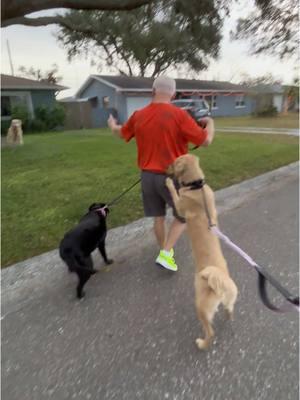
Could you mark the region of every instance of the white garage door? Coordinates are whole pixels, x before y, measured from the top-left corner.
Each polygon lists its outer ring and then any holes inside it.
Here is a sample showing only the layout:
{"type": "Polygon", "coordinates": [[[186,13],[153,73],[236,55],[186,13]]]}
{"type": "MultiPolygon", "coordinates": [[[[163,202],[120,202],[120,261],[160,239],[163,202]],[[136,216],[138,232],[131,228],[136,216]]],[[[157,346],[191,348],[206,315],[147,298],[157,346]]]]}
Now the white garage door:
{"type": "Polygon", "coordinates": [[[273,106],[276,107],[277,111],[280,112],[282,111],[283,105],[283,100],[282,95],[274,95],[273,100],[273,106]]]}
{"type": "Polygon", "coordinates": [[[151,102],[151,97],[128,97],[127,100],[127,118],[129,118],[133,113],[133,112],[146,106],[147,105],[151,102]]]}

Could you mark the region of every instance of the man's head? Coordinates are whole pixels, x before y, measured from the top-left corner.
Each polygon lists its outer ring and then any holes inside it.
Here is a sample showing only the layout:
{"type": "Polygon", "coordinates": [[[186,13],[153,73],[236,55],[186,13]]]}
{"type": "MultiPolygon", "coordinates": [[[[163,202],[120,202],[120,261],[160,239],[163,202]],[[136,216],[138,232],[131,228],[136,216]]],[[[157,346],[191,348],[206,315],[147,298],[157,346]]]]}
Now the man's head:
{"type": "Polygon", "coordinates": [[[163,75],[156,78],[153,83],[153,93],[155,97],[165,98],[165,99],[170,101],[175,94],[176,92],[176,84],[175,80],[166,76],[163,75]]]}

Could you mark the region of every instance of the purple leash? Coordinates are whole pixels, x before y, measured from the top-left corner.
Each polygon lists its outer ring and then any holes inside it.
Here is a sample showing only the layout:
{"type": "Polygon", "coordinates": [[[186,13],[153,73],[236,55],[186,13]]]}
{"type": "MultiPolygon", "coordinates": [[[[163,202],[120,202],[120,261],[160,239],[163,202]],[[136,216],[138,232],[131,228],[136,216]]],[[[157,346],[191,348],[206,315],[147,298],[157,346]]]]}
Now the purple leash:
{"type": "Polygon", "coordinates": [[[295,298],[284,288],[270,275],[265,271],[244,251],[238,246],[234,243],[224,234],[220,230],[217,226],[211,226],[210,228],[213,234],[223,241],[226,245],[248,262],[251,266],[255,268],[259,275],[259,287],[260,295],[264,304],[273,311],[280,312],[288,312],[294,310],[300,311],[299,302],[299,298],[295,298]],[[279,307],[273,305],[268,298],[265,285],[267,280],[285,297],[288,302],[279,307]]]}
{"type": "Polygon", "coordinates": [[[209,228],[215,236],[216,236],[221,240],[236,253],[246,260],[251,267],[255,268],[258,274],[258,287],[260,296],[263,303],[266,307],[273,311],[281,313],[287,312],[295,310],[300,312],[299,302],[299,298],[292,295],[270,274],[266,271],[253,260],[249,255],[233,242],[232,242],[230,238],[223,233],[221,231],[216,225],[212,223],[207,204],[205,194],[202,187],[202,191],[204,202],[204,206],[205,210],[208,220],[209,224],[209,228]],[[286,303],[279,307],[273,305],[269,298],[267,293],[266,286],[267,281],[280,292],[281,295],[286,299],[286,303]]]}

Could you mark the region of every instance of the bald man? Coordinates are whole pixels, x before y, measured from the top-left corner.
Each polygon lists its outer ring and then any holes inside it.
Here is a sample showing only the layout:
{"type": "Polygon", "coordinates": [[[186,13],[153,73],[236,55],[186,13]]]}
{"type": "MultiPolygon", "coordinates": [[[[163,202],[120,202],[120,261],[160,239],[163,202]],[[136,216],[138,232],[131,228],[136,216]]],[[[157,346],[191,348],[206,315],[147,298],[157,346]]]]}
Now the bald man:
{"type": "Polygon", "coordinates": [[[173,248],[186,227],[185,221],[177,213],[168,190],[165,185],[167,167],[178,157],[188,152],[188,143],[190,142],[197,146],[207,146],[212,142],[214,135],[214,121],[210,118],[205,118],[206,128],[201,128],[186,111],[171,104],[172,99],[176,93],[176,84],[175,80],[166,76],[160,76],[153,81],[153,99],[149,105],[133,113],[127,122],[122,127],[111,115],[108,120],[108,125],[112,131],[127,142],[135,137],[138,154],[138,165],[141,171],[141,183],[145,216],[154,218],[154,232],[160,251],[156,260],[157,264],[171,271],[177,271],[178,268],[175,261],[173,248]],[[166,205],[172,206],[174,218],[167,233],[165,227],[166,205]]]}

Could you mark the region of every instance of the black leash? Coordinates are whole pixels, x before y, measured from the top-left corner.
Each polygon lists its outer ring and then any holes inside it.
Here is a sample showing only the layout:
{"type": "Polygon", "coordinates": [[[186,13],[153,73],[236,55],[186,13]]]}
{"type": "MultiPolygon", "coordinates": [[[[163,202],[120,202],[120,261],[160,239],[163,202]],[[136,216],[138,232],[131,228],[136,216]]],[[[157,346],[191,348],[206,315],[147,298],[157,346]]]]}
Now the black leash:
{"type": "Polygon", "coordinates": [[[128,192],[134,187],[138,184],[140,183],[141,179],[140,177],[138,180],[127,189],[115,198],[108,203],[107,206],[108,207],[110,207],[115,204],[128,192]]]}
{"type": "MultiPolygon", "coordinates": [[[[127,189],[115,198],[112,200],[107,204],[107,207],[110,207],[118,202],[119,198],[120,199],[128,192],[138,184],[141,182],[141,178],[138,179],[138,180],[127,189]]],[[[190,150],[192,150],[192,151],[198,148],[200,146],[197,146],[190,150]]]]}

